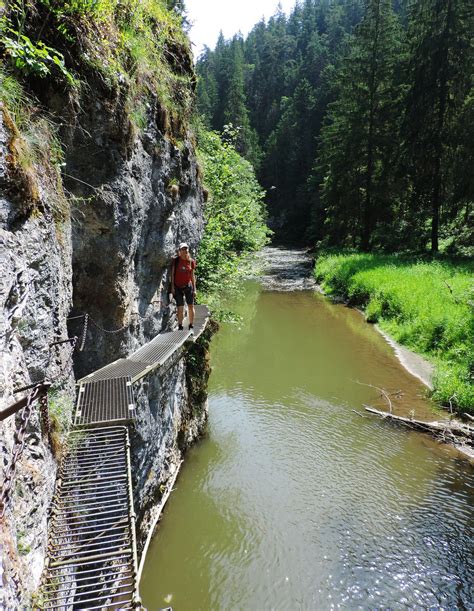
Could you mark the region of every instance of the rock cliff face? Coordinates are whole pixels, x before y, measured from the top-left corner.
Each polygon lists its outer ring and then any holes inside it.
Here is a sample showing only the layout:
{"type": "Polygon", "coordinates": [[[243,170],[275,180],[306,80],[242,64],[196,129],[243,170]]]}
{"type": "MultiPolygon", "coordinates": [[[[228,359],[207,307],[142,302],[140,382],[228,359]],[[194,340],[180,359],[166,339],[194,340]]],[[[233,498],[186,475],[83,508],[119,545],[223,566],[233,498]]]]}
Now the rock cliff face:
{"type": "MultiPolygon", "coordinates": [[[[77,313],[88,312],[98,324],[88,326],[87,348],[78,360],[78,373],[82,375],[134,349],[162,329],[169,320],[167,297],[167,268],[179,241],[187,241],[195,252],[203,230],[203,198],[199,172],[189,135],[177,144],[160,130],[161,109],[155,101],[148,105],[147,126],[142,133],[131,136],[134,130],[129,120],[121,115],[118,108],[109,108],[96,100],[90,104],[84,104],[80,117],[82,128],[72,134],[66,158],[66,185],[76,198],[73,214],[73,264],[74,308],[77,313]],[[108,330],[126,328],[117,333],[104,333],[99,326],[108,330]],[[120,126],[110,120],[110,112],[122,122],[120,126]]],[[[77,323],[71,330],[78,331],[77,323]]]]}
{"type": "Polygon", "coordinates": [[[135,507],[137,514],[137,541],[140,558],[144,543],[154,518],[156,506],[169,478],[175,474],[184,452],[202,432],[207,418],[207,395],[205,391],[210,370],[207,358],[208,344],[214,329],[210,326],[191,348],[182,347],[175,355],[165,371],[158,375],[150,375],[142,381],[136,392],[141,408],[137,415],[137,424],[132,437],[132,461],[134,477],[135,507]],[[195,363],[197,359],[199,364],[196,370],[195,363]]]}
{"type": "MultiPolygon", "coordinates": [[[[2,408],[18,399],[13,390],[45,377],[56,380],[52,406],[57,412],[56,421],[68,422],[74,398],[74,375],[70,369],[71,349],[68,344],[50,348],[51,342],[78,334],[82,340],[84,319],[75,317],[87,313],[92,317],[84,335],[83,351],[79,341],[73,356],[76,378],[127,354],[174,322],[174,308],[167,303],[167,267],[179,241],[186,240],[195,253],[203,230],[203,194],[191,135],[175,138],[163,125],[163,111],[156,100],[149,100],[145,127],[138,131],[123,112],[120,100],[98,95],[82,98],[75,106],[66,108],[62,140],[66,149],[63,177],[65,192],[58,215],[57,191],[51,188],[51,167],[35,164],[33,203],[25,208],[25,191],[10,150],[17,134],[6,109],[0,111],[0,224],[2,273],[0,288],[1,307],[2,408]]],[[[164,376],[150,376],[137,390],[139,419],[134,440],[134,463],[138,512],[144,535],[152,506],[160,494],[160,487],[181,459],[181,452],[201,431],[206,418],[205,395],[191,396],[196,379],[207,380],[207,367],[195,373],[193,382],[187,372],[187,355],[185,350],[164,376]]],[[[47,510],[53,491],[57,463],[42,429],[38,409],[34,409],[12,492],[12,498],[0,528],[3,562],[3,603],[6,608],[27,608],[38,585],[45,555],[47,510]]],[[[0,423],[0,450],[3,469],[10,458],[18,415],[0,423]]],[[[41,99],[56,113],[65,100],[47,90],[41,99]]]]}
{"type": "MultiPolygon", "coordinates": [[[[3,408],[17,400],[23,394],[15,395],[14,390],[46,377],[57,380],[62,396],[72,394],[74,384],[70,369],[70,347],[66,344],[50,349],[50,344],[58,339],[67,337],[66,320],[72,304],[71,264],[72,252],[70,218],[66,212],[60,220],[54,218],[52,195],[41,179],[47,172],[47,168],[37,167],[37,177],[32,178],[38,191],[38,208],[25,214],[23,194],[12,170],[10,159],[17,135],[6,110],[2,108],[0,112],[0,254],[1,265],[0,294],[2,311],[0,348],[2,368],[0,382],[3,408]]],[[[29,594],[39,580],[43,566],[46,543],[46,529],[47,511],[54,485],[56,464],[39,419],[38,410],[34,409],[26,434],[23,455],[17,466],[9,507],[0,526],[5,592],[3,604],[7,608],[27,607],[29,594]]],[[[0,423],[0,453],[3,473],[11,459],[15,432],[20,420],[20,413],[0,423]]],[[[67,418],[71,403],[59,398],[58,392],[56,400],[67,418]]]]}

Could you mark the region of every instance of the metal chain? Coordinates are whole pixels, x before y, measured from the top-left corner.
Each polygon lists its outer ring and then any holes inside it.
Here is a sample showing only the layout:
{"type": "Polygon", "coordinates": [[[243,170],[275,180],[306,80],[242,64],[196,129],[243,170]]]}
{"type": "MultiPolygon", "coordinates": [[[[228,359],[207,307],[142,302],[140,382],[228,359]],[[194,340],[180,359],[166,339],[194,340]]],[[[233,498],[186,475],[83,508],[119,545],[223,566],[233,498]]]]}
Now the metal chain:
{"type": "Polygon", "coordinates": [[[99,330],[104,333],[111,334],[115,334],[120,332],[124,330],[129,327],[130,323],[128,323],[117,329],[109,330],[108,330],[104,328],[95,321],[94,319],[90,318],[91,321],[94,326],[99,330]]]}
{"type": "MultiPolygon", "coordinates": [[[[99,330],[104,333],[111,334],[115,334],[121,332],[130,326],[131,322],[129,322],[117,329],[112,330],[108,330],[99,325],[93,318],[89,316],[89,318],[93,325],[99,330]]],[[[131,316],[138,316],[141,318],[139,314],[135,313],[132,313],[131,316]]]]}
{"type": "MultiPolygon", "coordinates": [[[[103,327],[94,319],[87,313],[73,317],[69,317],[68,320],[73,320],[77,319],[84,318],[84,324],[79,347],[77,351],[83,351],[86,339],[87,330],[89,321],[100,331],[107,334],[114,334],[122,332],[126,329],[131,325],[131,321],[130,321],[121,327],[116,329],[106,329],[103,327]]],[[[130,317],[136,316],[140,319],[144,321],[148,320],[148,318],[142,316],[137,312],[130,313],[130,317]]],[[[161,303],[158,301],[153,301],[150,303],[161,303]]]]}
{"type": "Polygon", "coordinates": [[[49,445],[51,445],[51,439],[52,429],[51,422],[49,416],[48,401],[48,397],[47,393],[40,397],[39,402],[40,414],[43,426],[44,432],[46,433],[49,445]]]}
{"type": "Polygon", "coordinates": [[[11,489],[16,470],[17,463],[21,456],[25,445],[25,433],[31,415],[33,402],[37,399],[38,391],[41,385],[37,385],[28,396],[27,403],[23,409],[20,416],[20,426],[15,432],[13,450],[11,460],[5,471],[0,494],[0,519],[3,518],[8,504],[10,500],[11,489]]]}
{"type": "Polygon", "coordinates": [[[81,340],[79,348],[79,351],[83,351],[86,339],[88,325],[89,315],[86,313],[84,316],[84,320],[82,333],[81,340]]]}
{"type": "Polygon", "coordinates": [[[76,347],[78,341],[78,337],[76,336],[75,335],[72,339],[71,344],[71,351],[70,358],[72,358],[72,354],[73,354],[76,347]]]}

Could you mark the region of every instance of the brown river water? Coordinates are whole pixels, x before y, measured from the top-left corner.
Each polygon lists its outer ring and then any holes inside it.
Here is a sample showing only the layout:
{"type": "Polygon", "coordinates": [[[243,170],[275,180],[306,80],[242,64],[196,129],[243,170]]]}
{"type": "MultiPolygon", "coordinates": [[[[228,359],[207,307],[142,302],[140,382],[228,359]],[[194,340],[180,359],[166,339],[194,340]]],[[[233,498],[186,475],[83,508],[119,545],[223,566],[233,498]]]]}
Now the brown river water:
{"type": "MultiPolygon", "coordinates": [[[[473,526],[474,472],[469,463],[448,446],[439,444],[428,436],[390,424],[364,412],[364,405],[385,408],[377,386],[389,393],[396,413],[432,419],[437,417],[421,383],[402,368],[386,341],[355,311],[332,303],[313,290],[292,290],[282,269],[263,278],[263,282],[249,281],[232,307],[243,317],[240,325],[223,324],[211,347],[213,371],[210,378],[208,434],[188,454],[148,553],[140,588],[143,603],[150,611],[170,607],[175,611],[217,610],[430,609],[474,609],[474,582],[473,526]]],[[[307,281],[295,286],[308,289],[307,281]]]]}

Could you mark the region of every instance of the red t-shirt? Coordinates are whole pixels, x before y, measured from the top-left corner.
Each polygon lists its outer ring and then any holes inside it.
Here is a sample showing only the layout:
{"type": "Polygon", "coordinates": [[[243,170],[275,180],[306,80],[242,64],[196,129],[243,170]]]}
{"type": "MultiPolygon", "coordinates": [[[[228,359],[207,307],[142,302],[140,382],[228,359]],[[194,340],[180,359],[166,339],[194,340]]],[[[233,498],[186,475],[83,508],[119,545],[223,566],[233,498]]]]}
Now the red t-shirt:
{"type": "Polygon", "coordinates": [[[192,273],[196,266],[196,262],[194,259],[188,260],[184,260],[179,257],[175,260],[174,283],[176,287],[182,288],[187,286],[192,283],[192,273]]]}

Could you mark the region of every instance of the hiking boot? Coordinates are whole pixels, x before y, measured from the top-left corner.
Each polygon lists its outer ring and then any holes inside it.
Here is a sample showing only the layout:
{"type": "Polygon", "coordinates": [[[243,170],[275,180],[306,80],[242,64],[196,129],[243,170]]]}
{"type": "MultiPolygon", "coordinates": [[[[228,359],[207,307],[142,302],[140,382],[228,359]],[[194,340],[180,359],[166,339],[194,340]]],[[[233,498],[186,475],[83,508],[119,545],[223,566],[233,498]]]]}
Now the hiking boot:
{"type": "Polygon", "coordinates": [[[183,325],[181,324],[178,325],[178,330],[183,330],[183,325]]]}
{"type": "Polygon", "coordinates": [[[193,324],[189,324],[189,328],[188,326],[190,332],[193,333],[193,328],[194,330],[193,324]]]}

